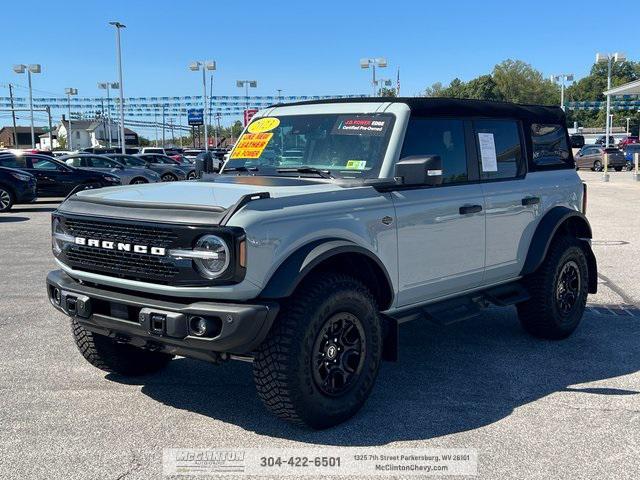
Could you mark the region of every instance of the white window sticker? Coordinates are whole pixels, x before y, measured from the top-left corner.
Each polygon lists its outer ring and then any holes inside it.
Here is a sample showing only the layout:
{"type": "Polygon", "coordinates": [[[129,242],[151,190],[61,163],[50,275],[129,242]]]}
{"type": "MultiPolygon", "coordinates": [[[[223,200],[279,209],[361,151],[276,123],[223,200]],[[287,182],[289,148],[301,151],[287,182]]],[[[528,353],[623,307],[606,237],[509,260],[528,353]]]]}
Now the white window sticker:
{"type": "Polygon", "coordinates": [[[485,172],[497,172],[497,164],[496,151],[494,137],[493,133],[478,133],[479,144],[482,164],[482,170],[485,172]]]}

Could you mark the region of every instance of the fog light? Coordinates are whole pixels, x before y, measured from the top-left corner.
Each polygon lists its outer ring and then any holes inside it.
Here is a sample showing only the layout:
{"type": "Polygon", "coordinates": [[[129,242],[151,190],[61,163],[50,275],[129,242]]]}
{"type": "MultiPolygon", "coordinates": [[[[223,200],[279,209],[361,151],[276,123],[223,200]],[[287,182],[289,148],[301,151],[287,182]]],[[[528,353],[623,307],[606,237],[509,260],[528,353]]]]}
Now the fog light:
{"type": "Polygon", "coordinates": [[[213,338],[219,335],[221,331],[221,322],[219,318],[215,317],[210,317],[194,316],[189,319],[189,326],[190,334],[198,337],[213,338]]]}
{"type": "Polygon", "coordinates": [[[192,333],[197,336],[205,336],[207,332],[207,322],[205,318],[201,317],[192,317],[190,321],[190,328],[192,333]]]}
{"type": "Polygon", "coordinates": [[[61,304],[61,293],[59,289],[58,288],[54,288],[53,291],[53,297],[56,304],[59,305],[61,304]]]}

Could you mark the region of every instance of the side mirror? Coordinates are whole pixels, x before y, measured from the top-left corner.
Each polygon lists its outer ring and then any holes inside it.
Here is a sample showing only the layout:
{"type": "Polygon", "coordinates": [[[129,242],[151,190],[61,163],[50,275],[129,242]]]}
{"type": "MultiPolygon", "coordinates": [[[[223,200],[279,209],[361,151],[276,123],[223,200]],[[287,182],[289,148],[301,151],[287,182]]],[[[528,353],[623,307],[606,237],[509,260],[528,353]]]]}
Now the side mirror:
{"type": "Polygon", "coordinates": [[[442,161],[440,156],[436,155],[429,155],[427,156],[411,156],[400,159],[395,166],[395,177],[399,178],[402,185],[425,185],[430,186],[442,184],[442,161]]]}

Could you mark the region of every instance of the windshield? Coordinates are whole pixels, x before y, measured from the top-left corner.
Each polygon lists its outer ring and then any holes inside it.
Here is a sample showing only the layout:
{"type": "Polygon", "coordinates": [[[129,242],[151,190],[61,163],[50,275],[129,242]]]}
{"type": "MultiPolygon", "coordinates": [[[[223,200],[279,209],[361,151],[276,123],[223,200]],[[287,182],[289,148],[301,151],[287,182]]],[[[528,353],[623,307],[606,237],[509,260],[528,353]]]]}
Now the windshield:
{"type": "Polygon", "coordinates": [[[146,166],[146,162],[145,161],[137,157],[120,155],[118,156],[114,156],[110,157],[113,158],[118,161],[128,166],[142,167],[146,166]]]}
{"type": "Polygon", "coordinates": [[[326,172],[334,177],[345,178],[370,178],[378,176],[393,126],[395,116],[388,114],[372,114],[368,115],[348,114],[320,114],[316,115],[298,115],[260,118],[253,121],[238,141],[222,173],[248,170],[270,175],[294,174],[314,177],[314,170],[326,172]]]}

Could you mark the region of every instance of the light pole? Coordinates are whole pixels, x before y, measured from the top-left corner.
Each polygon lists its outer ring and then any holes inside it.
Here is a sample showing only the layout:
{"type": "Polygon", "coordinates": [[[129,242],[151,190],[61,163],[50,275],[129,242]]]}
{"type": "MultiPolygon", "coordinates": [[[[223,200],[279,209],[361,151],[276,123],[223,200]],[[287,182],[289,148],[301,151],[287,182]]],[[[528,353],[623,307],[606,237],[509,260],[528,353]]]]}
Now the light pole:
{"type": "Polygon", "coordinates": [[[207,120],[207,99],[206,76],[206,71],[208,70],[212,71],[216,70],[216,61],[195,61],[189,64],[189,69],[193,71],[197,71],[202,70],[203,94],[203,116],[205,144],[205,151],[208,151],[208,143],[207,120]]]}
{"type": "Polygon", "coordinates": [[[257,81],[255,80],[237,80],[236,85],[239,88],[245,88],[246,110],[250,109],[249,108],[249,95],[248,91],[249,87],[253,88],[257,88],[257,81]]]}
{"type": "Polygon", "coordinates": [[[630,135],[630,117],[626,117],[626,131],[627,135],[630,135]]]}
{"type": "Polygon", "coordinates": [[[127,27],[125,25],[117,21],[113,21],[108,23],[116,28],[116,38],[117,58],[119,82],[119,98],[120,120],[121,151],[122,155],[126,153],[125,146],[124,115],[124,96],[123,89],[122,66],[120,30],[127,27]]]}
{"type": "Polygon", "coordinates": [[[279,104],[281,103],[282,95],[282,89],[277,89],[278,94],[277,99],[277,103],[279,104]]]}
{"type": "Polygon", "coordinates": [[[111,148],[112,144],[111,118],[110,103],[110,89],[115,89],[119,88],[119,82],[99,82],[97,85],[99,89],[103,89],[106,90],[107,96],[107,112],[108,134],[108,147],[111,148]]]}
{"type": "MultiPolygon", "coordinates": [[[[617,52],[609,54],[596,53],[596,63],[607,63],[607,91],[611,90],[611,84],[612,64],[615,62],[622,62],[626,60],[626,56],[622,53],[617,52]]],[[[605,147],[609,147],[610,125],[610,96],[607,92],[606,113],[605,144],[605,147]]]]}
{"type": "Polygon", "coordinates": [[[65,94],[67,95],[68,103],[68,113],[69,117],[68,122],[68,128],[67,135],[68,143],[67,147],[69,151],[73,151],[72,146],[71,123],[72,122],[71,115],[71,95],[78,95],[78,89],[70,87],[65,89],[65,94]]]}
{"type": "Polygon", "coordinates": [[[367,69],[372,66],[372,75],[373,97],[377,96],[376,95],[377,82],[376,84],[375,70],[377,65],[380,68],[385,68],[388,64],[386,59],[382,57],[376,58],[362,58],[360,61],[360,67],[363,69],[367,69]]]}
{"type": "Polygon", "coordinates": [[[376,82],[376,87],[379,86],[377,90],[377,95],[381,97],[382,88],[386,87],[390,87],[392,84],[392,80],[390,79],[379,78],[376,82]]]}
{"type": "Polygon", "coordinates": [[[574,80],[574,74],[560,74],[558,75],[551,75],[551,82],[560,82],[561,88],[561,100],[560,105],[562,110],[565,111],[564,99],[565,85],[565,81],[570,82],[574,80]]]}
{"type": "Polygon", "coordinates": [[[34,122],[33,105],[32,84],[32,80],[31,75],[41,73],[41,64],[32,64],[28,65],[20,64],[18,65],[14,65],[13,68],[14,72],[20,74],[24,74],[26,71],[28,78],[29,95],[30,111],[30,116],[31,138],[32,149],[35,149],[35,141],[34,122]]]}

